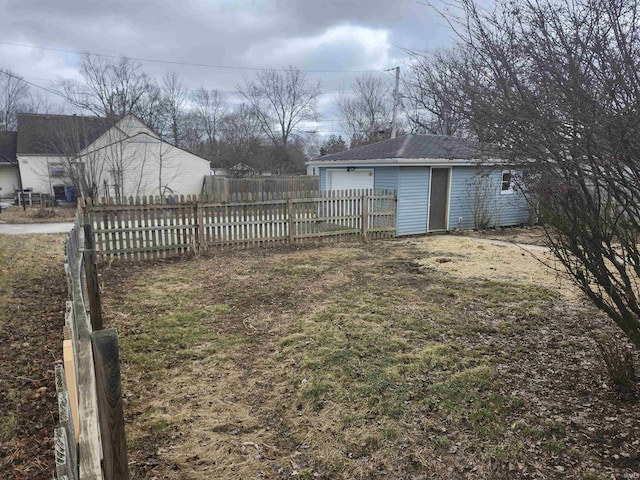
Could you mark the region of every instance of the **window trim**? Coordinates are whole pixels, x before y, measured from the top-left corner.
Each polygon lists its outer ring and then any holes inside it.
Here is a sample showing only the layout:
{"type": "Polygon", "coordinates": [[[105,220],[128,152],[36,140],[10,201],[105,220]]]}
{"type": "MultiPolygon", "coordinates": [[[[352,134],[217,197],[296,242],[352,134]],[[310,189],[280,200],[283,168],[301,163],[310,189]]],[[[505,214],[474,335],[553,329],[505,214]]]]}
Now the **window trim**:
{"type": "Polygon", "coordinates": [[[514,184],[515,171],[510,169],[506,169],[501,171],[500,192],[501,195],[513,194],[515,191],[515,182],[514,184]],[[509,184],[507,189],[504,188],[505,184],[505,174],[509,174],[509,184]]]}
{"type": "Polygon", "coordinates": [[[49,176],[52,178],[64,178],[66,173],[63,165],[59,163],[54,163],[56,164],[50,164],[49,167],[49,176]]]}

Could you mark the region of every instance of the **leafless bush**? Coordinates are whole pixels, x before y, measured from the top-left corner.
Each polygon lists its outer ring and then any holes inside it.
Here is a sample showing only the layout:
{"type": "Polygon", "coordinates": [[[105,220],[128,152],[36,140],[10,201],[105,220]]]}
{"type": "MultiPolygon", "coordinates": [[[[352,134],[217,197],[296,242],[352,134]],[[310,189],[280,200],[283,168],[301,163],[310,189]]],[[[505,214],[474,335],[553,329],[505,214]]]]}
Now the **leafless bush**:
{"type": "Polygon", "coordinates": [[[637,379],[635,366],[633,356],[630,350],[612,335],[603,335],[595,339],[602,371],[608,383],[612,389],[626,396],[632,395],[634,398],[637,391],[637,379]]]}

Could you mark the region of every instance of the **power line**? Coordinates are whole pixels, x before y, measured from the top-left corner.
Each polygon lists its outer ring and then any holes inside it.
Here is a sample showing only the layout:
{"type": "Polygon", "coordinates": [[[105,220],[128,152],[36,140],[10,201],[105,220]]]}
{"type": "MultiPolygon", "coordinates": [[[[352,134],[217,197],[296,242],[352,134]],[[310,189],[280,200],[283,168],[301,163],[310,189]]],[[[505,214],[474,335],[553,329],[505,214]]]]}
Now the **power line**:
{"type": "MultiPolygon", "coordinates": [[[[249,71],[268,71],[272,70],[281,71],[289,70],[285,68],[275,68],[255,67],[237,66],[214,64],[193,63],[169,60],[153,59],[138,57],[127,57],[129,59],[142,62],[187,66],[209,68],[249,71]]],[[[63,53],[68,53],[80,55],[87,54],[98,57],[117,59],[122,57],[117,55],[93,53],[92,52],[57,48],[0,41],[0,45],[4,45],[38,49],[63,53]]],[[[382,70],[326,70],[304,69],[298,69],[299,71],[307,73],[380,73],[382,70]]]]}
{"type": "Polygon", "coordinates": [[[29,85],[47,92],[61,97],[68,101],[68,97],[59,92],[28,81],[24,79],[24,78],[1,69],[0,68],[0,73],[12,78],[19,80],[29,85]]]}

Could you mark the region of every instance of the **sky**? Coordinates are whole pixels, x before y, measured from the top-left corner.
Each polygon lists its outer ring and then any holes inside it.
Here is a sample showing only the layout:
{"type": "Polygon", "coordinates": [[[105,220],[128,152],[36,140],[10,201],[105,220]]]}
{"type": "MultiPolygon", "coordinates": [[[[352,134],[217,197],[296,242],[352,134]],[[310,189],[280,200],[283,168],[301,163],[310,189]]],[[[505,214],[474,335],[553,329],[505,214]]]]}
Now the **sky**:
{"type": "Polygon", "coordinates": [[[144,71],[159,80],[167,71],[175,70],[187,89],[194,90],[202,86],[221,90],[231,106],[238,101],[237,87],[255,76],[256,69],[295,67],[304,71],[311,82],[320,81],[322,94],[318,100],[320,120],[314,127],[319,134],[341,133],[334,101],[341,89],[347,91],[356,76],[366,72],[393,80],[393,72],[385,71],[400,66],[402,76],[409,57],[405,50],[417,51],[451,46],[454,36],[436,10],[420,0],[187,0],[174,2],[147,0],[110,1],[82,0],[0,0],[0,17],[5,19],[0,34],[0,68],[9,69],[35,84],[46,87],[61,79],[83,80],[79,73],[79,52],[117,56],[123,55],[140,60],[144,71]]]}

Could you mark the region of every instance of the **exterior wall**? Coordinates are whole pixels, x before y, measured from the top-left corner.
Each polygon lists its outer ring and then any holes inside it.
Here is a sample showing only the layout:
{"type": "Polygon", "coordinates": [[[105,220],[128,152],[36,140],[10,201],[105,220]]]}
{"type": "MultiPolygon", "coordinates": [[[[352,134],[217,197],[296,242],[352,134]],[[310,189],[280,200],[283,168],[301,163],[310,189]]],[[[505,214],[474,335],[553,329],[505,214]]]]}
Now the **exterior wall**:
{"type": "Polygon", "coordinates": [[[0,163],[0,198],[13,198],[15,191],[19,189],[18,168],[14,165],[10,164],[0,163]]]}
{"type": "Polygon", "coordinates": [[[430,176],[430,171],[429,167],[399,167],[398,171],[397,194],[397,235],[402,235],[423,234],[427,232],[428,218],[428,200],[430,176]]]}
{"type": "Polygon", "coordinates": [[[397,190],[398,180],[398,167],[376,167],[374,173],[374,189],[390,189],[397,190]]]}
{"type": "Polygon", "coordinates": [[[71,185],[70,179],[63,177],[58,177],[50,178],[49,171],[52,166],[65,164],[64,158],[60,156],[34,155],[18,155],[18,161],[24,190],[25,189],[31,189],[35,193],[41,193],[50,194],[53,186],[62,185],[71,185]]]}
{"type": "Polygon", "coordinates": [[[205,177],[210,175],[210,165],[208,161],[147,135],[141,135],[111,145],[107,139],[100,139],[101,143],[107,141],[105,149],[95,143],[86,150],[86,155],[82,157],[86,165],[95,165],[101,167],[96,176],[99,180],[99,190],[101,195],[116,196],[116,190],[123,193],[124,197],[146,195],[192,195],[201,193],[205,177]]]}
{"type": "MultiPolygon", "coordinates": [[[[210,175],[210,165],[208,161],[165,143],[144,135],[132,140],[116,143],[106,144],[106,137],[101,137],[100,144],[95,143],[85,150],[85,154],[78,160],[84,163],[85,169],[93,171],[89,177],[96,182],[100,196],[115,196],[116,170],[122,171],[122,191],[125,196],[153,195],[164,194],[192,195],[201,193],[205,176],[210,175]]],[[[67,162],[61,156],[19,156],[19,163],[23,181],[23,189],[32,188],[35,193],[51,193],[51,187],[59,185],[72,185],[71,179],[63,177],[49,179],[49,169],[51,165],[63,165],[67,162]]]]}
{"type": "Polygon", "coordinates": [[[523,195],[517,192],[506,194],[501,193],[502,168],[473,167],[452,167],[449,215],[449,229],[459,228],[464,229],[475,229],[474,213],[483,203],[490,216],[490,227],[518,225],[529,221],[529,210],[523,195]]]}

